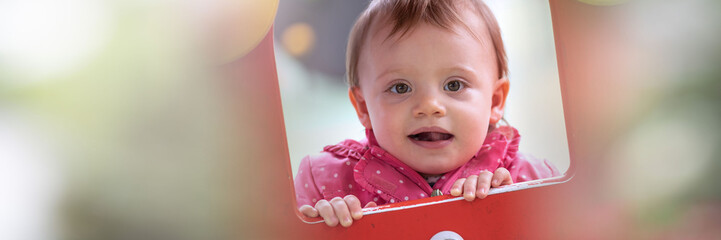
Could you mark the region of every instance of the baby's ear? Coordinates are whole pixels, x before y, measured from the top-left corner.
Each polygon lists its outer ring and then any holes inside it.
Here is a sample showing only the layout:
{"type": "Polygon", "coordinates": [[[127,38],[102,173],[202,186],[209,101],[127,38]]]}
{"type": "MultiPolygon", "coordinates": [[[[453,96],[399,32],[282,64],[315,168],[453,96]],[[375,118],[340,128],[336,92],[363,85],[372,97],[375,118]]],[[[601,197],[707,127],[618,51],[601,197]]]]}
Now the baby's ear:
{"type": "Polygon", "coordinates": [[[349,98],[357,113],[359,120],[363,126],[367,129],[372,129],[371,123],[368,112],[365,99],[363,97],[361,91],[359,87],[350,87],[349,90],[349,98]]]}
{"type": "Polygon", "coordinates": [[[491,124],[495,124],[502,119],[504,112],[505,103],[509,90],[510,85],[509,81],[505,76],[495,81],[492,95],[491,110],[490,120],[489,123],[491,124]]]}

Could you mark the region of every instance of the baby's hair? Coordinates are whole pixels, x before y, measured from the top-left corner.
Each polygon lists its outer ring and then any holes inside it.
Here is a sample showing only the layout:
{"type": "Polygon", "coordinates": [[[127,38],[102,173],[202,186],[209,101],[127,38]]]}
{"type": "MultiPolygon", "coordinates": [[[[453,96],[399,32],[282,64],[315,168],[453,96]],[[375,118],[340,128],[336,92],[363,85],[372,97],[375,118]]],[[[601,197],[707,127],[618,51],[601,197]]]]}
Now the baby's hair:
{"type": "MultiPolygon", "coordinates": [[[[461,24],[470,30],[466,24],[462,22],[459,12],[458,2],[470,2],[487,26],[496,54],[499,77],[505,77],[508,73],[507,60],[499,26],[491,10],[480,0],[373,0],[370,5],[358,18],[349,35],[346,58],[347,79],[350,87],[359,87],[359,82],[357,68],[360,55],[360,50],[364,43],[371,25],[376,18],[386,18],[394,25],[387,39],[399,33],[403,36],[414,27],[423,22],[452,31],[453,24],[461,24]]],[[[475,36],[472,30],[471,34],[475,36]]]]}

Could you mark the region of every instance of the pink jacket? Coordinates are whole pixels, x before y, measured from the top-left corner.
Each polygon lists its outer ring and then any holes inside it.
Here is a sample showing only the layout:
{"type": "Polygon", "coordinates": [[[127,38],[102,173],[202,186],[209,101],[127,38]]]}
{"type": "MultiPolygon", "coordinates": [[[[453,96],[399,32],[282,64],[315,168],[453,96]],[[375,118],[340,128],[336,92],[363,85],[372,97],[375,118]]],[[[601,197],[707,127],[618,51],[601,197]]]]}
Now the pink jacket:
{"type": "Polygon", "coordinates": [[[477,154],[464,165],[445,174],[431,187],[421,175],[378,146],[372,131],[367,131],[367,140],[358,141],[346,140],[338,144],[326,146],[319,155],[305,157],[302,161],[294,181],[298,207],[305,205],[314,206],[317,201],[323,199],[329,200],[335,197],[343,197],[347,195],[355,195],[361,202],[361,207],[373,200],[379,205],[429,197],[434,189],[439,189],[445,195],[450,193],[450,188],[457,179],[478,174],[482,170],[494,171],[501,166],[509,170],[514,183],[561,175],[559,171],[549,162],[518,153],[520,136],[515,128],[508,126],[502,126],[489,133],[477,154]]]}

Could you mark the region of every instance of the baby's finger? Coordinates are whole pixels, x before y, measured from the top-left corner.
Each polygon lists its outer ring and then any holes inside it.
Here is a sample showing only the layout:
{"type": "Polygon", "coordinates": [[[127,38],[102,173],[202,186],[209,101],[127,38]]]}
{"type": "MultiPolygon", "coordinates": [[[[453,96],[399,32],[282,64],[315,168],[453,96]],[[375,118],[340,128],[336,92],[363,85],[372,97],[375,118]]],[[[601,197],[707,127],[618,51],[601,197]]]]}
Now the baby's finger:
{"type": "Polygon", "coordinates": [[[468,201],[472,201],[475,199],[476,195],[476,187],[478,176],[476,175],[471,175],[469,176],[468,176],[464,184],[463,183],[464,187],[463,195],[464,199],[468,201]]]}
{"type": "Polygon", "coordinates": [[[484,199],[488,194],[488,193],[493,175],[494,174],[488,171],[484,170],[479,173],[476,191],[476,196],[480,199],[484,199]]]}
{"type": "Polygon", "coordinates": [[[318,217],[318,211],[314,208],[309,205],[304,205],[299,208],[299,211],[303,214],[308,217],[318,217]]]}
{"type": "Polygon", "coordinates": [[[453,196],[459,196],[463,193],[462,192],[463,185],[466,180],[466,178],[458,178],[454,183],[451,189],[450,194],[453,196]]]}
{"type": "Polygon", "coordinates": [[[493,188],[498,187],[504,185],[508,185],[513,183],[510,173],[507,169],[503,168],[497,168],[493,175],[493,179],[491,185],[493,188]]]}
{"type": "Polygon", "coordinates": [[[372,202],[368,202],[364,208],[377,207],[377,204],[375,202],[371,201],[372,202]]]}
{"type": "Polygon", "coordinates": [[[341,225],[345,227],[349,227],[351,225],[353,220],[352,220],[348,206],[345,201],[345,200],[339,197],[334,197],[336,198],[331,199],[330,203],[332,206],[335,213],[335,214],[340,222],[341,225]]]}
{"type": "Polygon", "coordinates": [[[319,214],[324,220],[327,225],[333,227],[337,225],[338,223],[338,219],[335,214],[334,210],[330,203],[326,200],[321,200],[317,202],[315,207],[319,213],[319,214]]]}
{"type": "Polygon", "coordinates": [[[363,216],[362,214],[362,210],[360,201],[356,196],[352,195],[348,195],[343,198],[343,199],[346,203],[353,219],[358,220],[363,216]]]}

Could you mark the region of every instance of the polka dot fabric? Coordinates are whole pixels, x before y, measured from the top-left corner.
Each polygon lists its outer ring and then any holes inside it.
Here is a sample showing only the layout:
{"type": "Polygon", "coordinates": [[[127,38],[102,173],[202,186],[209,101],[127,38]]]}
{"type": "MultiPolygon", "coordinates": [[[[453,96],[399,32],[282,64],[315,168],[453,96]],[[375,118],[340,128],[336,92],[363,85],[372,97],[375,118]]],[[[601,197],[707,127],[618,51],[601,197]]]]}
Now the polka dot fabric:
{"type": "Polygon", "coordinates": [[[459,178],[477,174],[483,170],[494,171],[500,167],[508,168],[514,183],[561,175],[551,163],[544,159],[537,159],[518,152],[520,137],[516,129],[509,126],[504,126],[495,129],[488,135],[478,153],[463,166],[445,174],[431,187],[422,176],[378,146],[372,131],[367,131],[367,139],[361,141],[347,140],[335,145],[326,146],[320,154],[306,157],[301,161],[300,167],[295,179],[295,187],[298,206],[307,205],[314,206],[319,199],[329,200],[335,197],[343,197],[347,195],[354,195],[359,198],[362,206],[372,201],[380,205],[429,197],[434,189],[440,189],[443,194],[449,194],[452,184],[459,178]]]}

